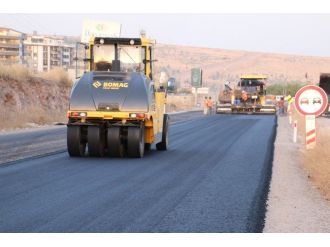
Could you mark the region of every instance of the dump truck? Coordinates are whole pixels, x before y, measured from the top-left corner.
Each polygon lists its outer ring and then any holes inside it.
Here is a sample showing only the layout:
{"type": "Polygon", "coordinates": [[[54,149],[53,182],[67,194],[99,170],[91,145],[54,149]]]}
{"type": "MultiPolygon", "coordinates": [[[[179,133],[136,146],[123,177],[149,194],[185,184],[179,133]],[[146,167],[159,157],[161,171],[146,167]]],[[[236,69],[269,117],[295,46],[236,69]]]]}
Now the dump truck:
{"type": "Polygon", "coordinates": [[[143,158],[145,150],[150,149],[155,142],[157,150],[168,150],[169,116],[165,113],[166,97],[166,90],[153,80],[154,70],[154,61],[153,56],[155,41],[145,37],[135,38],[122,38],[94,37],[86,47],[88,56],[85,60],[88,64],[88,70],[73,84],[69,104],[67,130],[67,149],[70,156],[84,156],[87,152],[91,156],[101,156],[108,155],[114,157],[127,157],[143,158]]]}
{"type": "Polygon", "coordinates": [[[267,76],[263,75],[241,75],[238,84],[231,87],[230,83],[225,83],[225,90],[220,91],[216,107],[216,113],[233,114],[276,114],[276,107],[273,100],[266,97],[266,82],[267,76]]]}
{"type": "Polygon", "coordinates": [[[319,87],[321,87],[327,94],[329,102],[328,101],[328,106],[325,111],[324,113],[325,115],[330,116],[330,84],[330,73],[321,73],[320,76],[319,87]]]}

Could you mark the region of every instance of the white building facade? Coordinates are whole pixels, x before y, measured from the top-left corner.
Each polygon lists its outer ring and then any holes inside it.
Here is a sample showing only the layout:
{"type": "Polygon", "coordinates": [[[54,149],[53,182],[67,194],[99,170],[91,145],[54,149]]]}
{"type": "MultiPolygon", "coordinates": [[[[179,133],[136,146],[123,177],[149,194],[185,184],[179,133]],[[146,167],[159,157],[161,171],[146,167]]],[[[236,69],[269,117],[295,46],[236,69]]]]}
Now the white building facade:
{"type": "Polygon", "coordinates": [[[64,38],[60,38],[48,36],[32,35],[28,35],[24,43],[25,45],[25,51],[26,63],[28,67],[32,68],[35,72],[47,71],[55,68],[60,67],[66,70],[74,66],[75,46],[74,42],[66,42],[64,38]]]}

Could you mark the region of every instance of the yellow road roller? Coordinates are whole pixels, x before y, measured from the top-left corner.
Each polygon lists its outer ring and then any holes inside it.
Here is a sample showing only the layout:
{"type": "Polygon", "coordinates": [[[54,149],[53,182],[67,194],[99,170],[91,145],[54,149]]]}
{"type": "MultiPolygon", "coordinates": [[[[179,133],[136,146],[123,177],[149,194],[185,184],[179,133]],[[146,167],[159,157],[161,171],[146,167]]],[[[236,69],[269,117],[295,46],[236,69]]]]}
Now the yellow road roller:
{"type": "Polygon", "coordinates": [[[145,150],[150,149],[152,144],[156,144],[157,150],[168,150],[169,116],[165,113],[166,95],[165,88],[155,82],[153,76],[154,72],[153,59],[155,41],[145,37],[135,38],[122,38],[94,37],[86,47],[88,55],[85,60],[88,64],[88,69],[79,80],[74,83],[71,93],[69,109],[67,113],[68,118],[67,129],[67,148],[70,156],[85,156],[88,150],[88,155],[98,157],[106,155],[114,157],[125,157],[142,158],[145,150]]]}

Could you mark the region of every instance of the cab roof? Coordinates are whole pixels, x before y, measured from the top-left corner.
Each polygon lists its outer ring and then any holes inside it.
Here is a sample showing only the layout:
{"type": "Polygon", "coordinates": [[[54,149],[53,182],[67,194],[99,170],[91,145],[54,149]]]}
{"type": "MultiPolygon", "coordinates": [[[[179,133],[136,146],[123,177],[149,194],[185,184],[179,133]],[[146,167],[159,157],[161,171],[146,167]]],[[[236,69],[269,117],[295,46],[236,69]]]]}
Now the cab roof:
{"type": "Polygon", "coordinates": [[[94,44],[101,44],[101,40],[103,40],[103,44],[114,44],[131,45],[142,45],[141,38],[118,38],[100,37],[95,37],[94,40],[94,44]]]}
{"type": "Polygon", "coordinates": [[[101,44],[101,42],[99,41],[103,40],[103,44],[109,44],[107,45],[118,44],[125,45],[148,46],[152,45],[156,43],[156,41],[148,38],[143,37],[139,38],[117,38],[111,37],[113,38],[107,37],[94,37],[94,40],[91,41],[95,44],[101,44]]]}
{"type": "Polygon", "coordinates": [[[267,76],[266,75],[256,74],[248,74],[244,75],[242,75],[241,74],[240,79],[267,79],[267,76]]]}

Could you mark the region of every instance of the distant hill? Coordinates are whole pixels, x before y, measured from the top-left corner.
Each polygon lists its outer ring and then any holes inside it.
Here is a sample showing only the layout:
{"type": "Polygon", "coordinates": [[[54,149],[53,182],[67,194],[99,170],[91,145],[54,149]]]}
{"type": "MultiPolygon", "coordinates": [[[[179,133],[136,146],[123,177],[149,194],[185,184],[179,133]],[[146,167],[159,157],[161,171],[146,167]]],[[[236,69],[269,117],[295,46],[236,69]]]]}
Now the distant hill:
{"type": "Polygon", "coordinates": [[[155,52],[157,60],[157,67],[158,73],[165,71],[170,77],[174,77],[182,86],[189,85],[190,81],[190,69],[196,67],[201,67],[203,70],[203,77],[204,85],[212,88],[216,90],[220,89],[225,81],[229,81],[233,83],[237,82],[240,74],[260,73],[268,75],[270,84],[275,83],[284,83],[301,82],[305,84],[306,80],[305,76],[307,72],[308,80],[318,84],[320,72],[330,72],[330,58],[326,57],[317,57],[268,53],[228,50],[185,46],[158,44],[155,52]]]}

